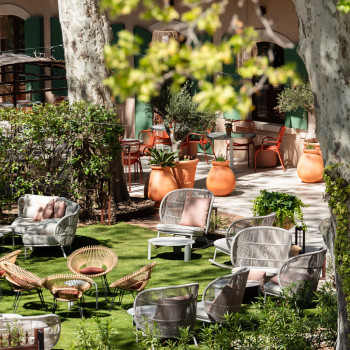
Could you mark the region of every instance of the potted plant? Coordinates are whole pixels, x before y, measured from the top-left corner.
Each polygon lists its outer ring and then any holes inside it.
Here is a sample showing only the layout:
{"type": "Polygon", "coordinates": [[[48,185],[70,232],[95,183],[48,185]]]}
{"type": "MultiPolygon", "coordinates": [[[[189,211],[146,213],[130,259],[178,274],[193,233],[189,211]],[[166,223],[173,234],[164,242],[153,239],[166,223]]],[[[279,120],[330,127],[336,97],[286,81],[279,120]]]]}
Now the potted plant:
{"type": "Polygon", "coordinates": [[[219,154],[216,158],[216,160],[212,161],[212,166],[207,177],[206,182],[207,189],[212,192],[216,196],[225,196],[230,194],[234,189],[236,185],[235,177],[233,172],[229,165],[229,161],[223,155],[219,154]]]}
{"type": "Polygon", "coordinates": [[[149,163],[151,166],[151,171],[149,179],[145,186],[145,197],[149,198],[155,201],[157,207],[159,206],[161,201],[166,194],[178,188],[177,183],[170,169],[175,166],[175,159],[178,155],[178,152],[165,151],[161,149],[149,149],[150,159],[149,163]]]}
{"type": "MultiPolygon", "coordinates": [[[[161,88],[158,96],[152,98],[148,110],[148,114],[153,117],[154,113],[158,114],[163,120],[166,131],[170,138],[171,142],[172,151],[180,153],[182,144],[191,133],[200,130],[213,128],[218,114],[205,110],[199,109],[199,105],[195,100],[194,96],[191,96],[191,84],[186,82],[179,92],[174,92],[170,90],[168,84],[164,84],[161,88]]],[[[195,172],[199,159],[190,160],[183,164],[183,161],[179,160],[173,170],[178,183],[179,188],[189,187],[193,187],[195,172]]]]}
{"type": "Polygon", "coordinates": [[[254,216],[263,216],[276,211],[276,215],[275,226],[276,226],[288,229],[297,224],[298,219],[301,223],[302,227],[306,230],[306,225],[303,220],[303,216],[302,207],[307,207],[308,205],[304,204],[299,198],[293,195],[288,194],[279,192],[269,192],[265,190],[261,190],[260,195],[255,198],[252,202],[254,203],[252,210],[254,216]]]}
{"type": "Polygon", "coordinates": [[[225,123],[225,129],[227,137],[230,137],[232,132],[233,127],[232,122],[231,120],[226,120],[225,123]]]}

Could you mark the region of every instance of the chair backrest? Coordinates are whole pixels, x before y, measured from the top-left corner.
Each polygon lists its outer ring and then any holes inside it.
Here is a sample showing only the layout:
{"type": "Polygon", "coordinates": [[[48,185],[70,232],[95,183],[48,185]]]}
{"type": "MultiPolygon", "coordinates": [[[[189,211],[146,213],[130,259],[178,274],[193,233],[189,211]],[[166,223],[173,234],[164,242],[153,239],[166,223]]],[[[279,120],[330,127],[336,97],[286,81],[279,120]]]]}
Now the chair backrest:
{"type": "Polygon", "coordinates": [[[254,121],[250,120],[234,120],[232,121],[233,125],[233,131],[236,132],[253,132],[254,128],[254,121]]]}
{"type": "Polygon", "coordinates": [[[141,130],[138,134],[138,138],[142,143],[142,145],[151,148],[154,146],[155,138],[154,131],[150,130],[141,130]]]}
{"type": "Polygon", "coordinates": [[[268,226],[259,226],[255,227],[252,227],[241,230],[234,238],[231,249],[231,258],[232,264],[241,267],[245,266],[250,267],[264,267],[272,269],[278,269],[290,258],[291,240],[291,233],[285,229],[268,226]],[[236,258],[232,255],[236,244],[237,248],[236,258]]]}
{"type": "MultiPolygon", "coordinates": [[[[230,250],[231,250],[231,246],[233,239],[233,238],[237,233],[243,229],[250,227],[259,226],[272,226],[274,222],[276,217],[276,214],[277,213],[273,212],[265,216],[261,216],[251,217],[239,219],[233,222],[228,228],[226,232],[226,242],[229,249],[230,250]]],[[[234,253],[235,255],[236,253],[236,249],[234,253]]]]}
{"type": "Polygon", "coordinates": [[[156,323],[156,328],[154,336],[165,338],[175,337],[179,335],[179,327],[189,327],[193,329],[196,319],[197,298],[199,285],[196,283],[191,284],[181,285],[176,286],[156,288],[145,290],[137,295],[134,302],[134,321],[139,329],[145,330],[147,326],[152,330],[156,323]]]}
{"type": "Polygon", "coordinates": [[[281,129],[280,127],[277,143],[277,147],[279,147],[282,142],[283,136],[285,132],[286,128],[286,127],[284,124],[282,127],[281,125],[281,129]]]}
{"type": "Polygon", "coordinates": [[[175,190],[170,192],[162,199],[159,210],[159,214],[162,224],[179,224],[181,220],[182,216],[184,210],[185,202],[188,198],[210,198],[210,201],[207,219],[205,227],[205,233],[207,233],[209,228],[210,220],[211,213],[214,199],[214,194],[208,190],[200,189],[188,188],[175,190]]]}
{"type": "Polygon", "coordinates": [[[227,313],[232,314],[239,313],[244,294],[250,268],[244,267],[239,269],[232,274],[220,277],[209,283],[205,289],[202,298],[205,310],[212,321],[219,322],[226,322],[223,316],[227,313]]]}
{"type": "Polygon", "coordinates": [[[21,250],[17,250],[15,251],[14,251],[1,257],[0,258],[0,262],[5,261],[7,261],[13,264],[15,264],[16,260],[18,256],[21,252],[21,250]]]}
{"type": "Polygon", "coordinates": [[[302,284],[306,283],[308,288],[308,292],[312,294],[317,288],[325,257],[327,250],[326,248],[321,248],[316,251],[310,253],[302,254],[296,256],[291,258],[283,264],[279,272],[278,276],[280,287],[290,287],[290,292],[297,292],[300,287],[302,287],[302,284]]]}
{"type": "Polygon", "coordinates": [[[54,348],[58,341],[60,336],[61,330],[61,324],[60,319],[57,315],[53,314],[42,315],[38,316],[24,316],[17,314],[2,314],[0,317],[0,333],[3,334],[9,329],[9,325],[15,322],[22,329],[24,333],[28,333],[28,337],[34,337],[34,328],[44,328],[44,349],[50,349],[54,348]]]}

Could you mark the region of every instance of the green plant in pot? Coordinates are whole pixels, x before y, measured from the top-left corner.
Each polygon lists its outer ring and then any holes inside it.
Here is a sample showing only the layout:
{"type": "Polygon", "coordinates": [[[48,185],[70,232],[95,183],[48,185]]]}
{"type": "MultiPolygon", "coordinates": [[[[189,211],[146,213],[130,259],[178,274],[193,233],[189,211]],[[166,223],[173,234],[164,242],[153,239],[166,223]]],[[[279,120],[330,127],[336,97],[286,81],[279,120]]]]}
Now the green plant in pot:
{"type": "Polygon", "coordinates": [[[296,225],[298,219],[301,223],[303,229],[307,229],[306,225],[303,220],[303,215],[302,208],[309,206],[302,202],[299,198],[293,195],[288,194],[279,192],[269,192],[265,190],[261,190],[260,195],[255,198],[252,202],[254,203],[252,210],[254,216],[262,216],[270,214],[268,213],[276,212],[275,226],[282,227],[282,229],[289,220],[290,224],[296,225]]]}
{"type": "Polygon", "coordinates": [[[162,149],[158,149],[150,148],[149,151],[150,158],[149,163],[150,165],[164,167],[173,167],[176,165],[175,160],[178,156],[178,152],[165,151],[162,149]]]}

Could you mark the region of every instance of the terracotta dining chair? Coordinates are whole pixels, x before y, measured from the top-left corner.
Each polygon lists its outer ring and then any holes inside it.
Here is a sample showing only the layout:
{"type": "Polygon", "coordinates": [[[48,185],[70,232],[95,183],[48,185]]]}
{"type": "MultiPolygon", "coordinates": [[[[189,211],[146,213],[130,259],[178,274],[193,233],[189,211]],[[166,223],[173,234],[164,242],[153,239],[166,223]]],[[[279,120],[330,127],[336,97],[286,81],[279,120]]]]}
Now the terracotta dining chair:
{"type": "Polygon", "coordinates": [[[260,152],[267,151],[271,151],[276,152],[278,156],[284,172],[286,171],[284,165],[283,159],[280,153],[280,146],[282,142],[283,136],[285,132],[286,128],[286,126],[281,126],[278,137],[274,137],[268,136],[264,137],[262,141],[262,144],[256,147],[255,152],[255,173],[256,171],[257,154],[260,152]]]}
{"type": "Polygon", "coordinates": [[[155,132],[151,130],[147,129],[149,130],[141,130],[138,134],[138,138],[141,142],[140,147],[140,156],[148,156],[149,154],[149,149],[154,148],[155,144],[155,132]]]}
{"type": "Polygon", "coordinates": [[[134,165],[134,169],[135,179],[136,181],[138,177],[138,171],[140,171],[140,180],[142,185],[142,167],[140,157],[140,146],[141,142],[138,140],[134,141],[129,141],[123,140],[122,143],[122,147],[123,153],[122,157],[123,161],[123,166],[129,167],[128,168],[129,191],[130,193],[131,189],[131,166],[134,165]]]}

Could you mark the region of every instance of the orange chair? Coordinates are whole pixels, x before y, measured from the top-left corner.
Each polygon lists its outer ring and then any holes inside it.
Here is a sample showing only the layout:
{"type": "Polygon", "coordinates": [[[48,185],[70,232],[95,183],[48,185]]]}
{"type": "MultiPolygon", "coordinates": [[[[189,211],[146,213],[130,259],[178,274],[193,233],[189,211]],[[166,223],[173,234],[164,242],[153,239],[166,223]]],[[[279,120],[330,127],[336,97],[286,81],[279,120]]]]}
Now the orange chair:
{"type": "MultiPolygon", "coordinates": [[[[254,121],[250,120],[234,120],[232,121],[233,125],[233,132],[244,132],[253,133],[254,129],[254,121]]],[[[250,163],[249,149],[250,145],[253,145],[253,149],[255,149],[255,145],[253,139],[254,138],[249,138],[245,139],[242,139],[242,142],[234,141],[233,144],[233,150],[243,150],[247,151],[248,155],[248,168],[250,163]]],[[[227,159],[228,157],[229,147],[229,143],[227,140],[226,157],[227,159]]]]}
{"type": "Polygon", "coordinates": [[[273,137],[267,136],[263,138],[262,143],[262,144],[256,147],[255,152],[255,173],[256,171],[256,166],[257,154],[262,151],[271,151],[276,152],[278,156],[282,166],[284,172],[286,171],[285,169],[283,160],[279,150],[286,128],[286,126],[281,126],[278,137],[273,137]]]}
{"type": "Polygon", "coordinates": [[[142,142],[140,145],[140,156],[145,156],[149,155],[149,150],[150,148],[154,148],[155,142],[155,135],[154,131],[147,129],[149,130],[141,130],[138,134],[138,139],[142,142]]]}
{"type": "Polygon", "coordinates": [[[141,185],[142,183],[142,167],[140,157],[140,146],[141,142],[137,140],[135,141],[129,141],[123,140],[122,143],[122,147],[123,153],[122,157],[123,161],[123,166],[128,166],[129,180],[129,193],[131,190],[131,165],[134,165],[135,180],[137,180],[138,172],[138,166],[140,167],[140,171],[141,185]]]}
{"type": "Polygon", "coordinates": [[[215,152],[211,141],[207,136],[210,132],[211,131],[208,131],[206,132],[191,133],[186,139],[181,146],[181,156],[182,154],[182,148],[187,146],[191,144],[199,144],[202,146],[206,159],[207,163],[209,164],[208,158],[206,152],[206,146],[209,142],[209,144],[213,152],[213,154],[216,160],[215,152]]]}

